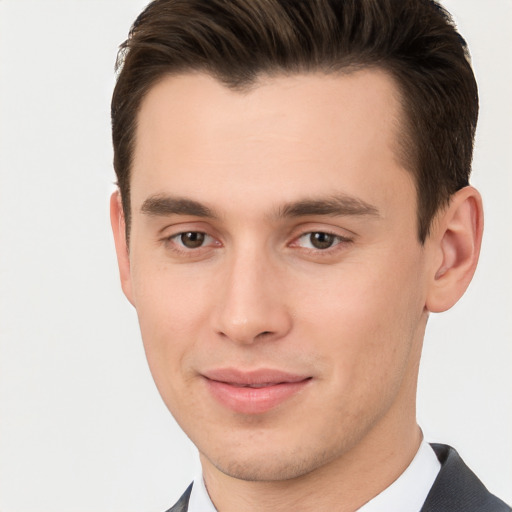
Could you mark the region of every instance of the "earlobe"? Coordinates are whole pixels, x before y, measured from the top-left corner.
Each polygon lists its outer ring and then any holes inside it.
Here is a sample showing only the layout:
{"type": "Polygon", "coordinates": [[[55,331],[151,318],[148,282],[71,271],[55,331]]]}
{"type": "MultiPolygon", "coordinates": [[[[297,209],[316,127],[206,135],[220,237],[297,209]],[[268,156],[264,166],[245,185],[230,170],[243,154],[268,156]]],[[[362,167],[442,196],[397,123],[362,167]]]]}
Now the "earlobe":
{"type": "Polygon", "coordinates": [[[111,195],[110,204],[110,216],[116,251],[122,289],[129,301],[134,305],[131,286],[131,277],[129,253],[126,237],[126,231],[125,220],[120,193],[117,191],[111,195]]]}
{"type": "Polygon", "coordinates": [[[434,246],[435,261],[431,274],[426,304],[427,310],[431,312],[442,312],[452,307],[465,292],[474,274],[479,256],[483,231],[483,212],[481,196],[477,190],[467,185],[452,196],[449,206],[439,214],[431,241],[434,246]]]}

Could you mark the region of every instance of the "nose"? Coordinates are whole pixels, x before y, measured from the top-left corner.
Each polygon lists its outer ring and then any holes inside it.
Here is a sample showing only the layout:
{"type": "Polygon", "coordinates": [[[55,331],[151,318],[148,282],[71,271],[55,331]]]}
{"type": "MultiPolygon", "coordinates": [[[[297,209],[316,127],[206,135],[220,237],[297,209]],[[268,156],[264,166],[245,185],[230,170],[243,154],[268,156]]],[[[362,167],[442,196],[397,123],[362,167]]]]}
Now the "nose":
{"type": "Polygon", "coordinates": [[[226,271],[221,274],[222,283],[214,315],[214,328],[217,334],[238,343],[245,344],[251,344],[261,340],[274,341],[282,338],[288,334],[292,327],[292,316],[287,304],[285,288],[283,284],[283,277],[277,265],[272,265],[270,259],[256,252],[241,251],[226,264],[226,271]]]}

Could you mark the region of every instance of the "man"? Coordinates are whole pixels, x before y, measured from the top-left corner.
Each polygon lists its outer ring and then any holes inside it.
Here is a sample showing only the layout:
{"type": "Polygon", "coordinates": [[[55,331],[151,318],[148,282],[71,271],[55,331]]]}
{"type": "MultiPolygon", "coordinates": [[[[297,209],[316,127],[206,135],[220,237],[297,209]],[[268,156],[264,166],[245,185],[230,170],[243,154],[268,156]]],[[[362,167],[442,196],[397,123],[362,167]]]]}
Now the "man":
{"type": "Polygon", "coordinates": [[[123,291],[136,309],[151,371],[164,402],[199,450],[203,474],[171,510],[208,511],[327,510],[354,511],[511,510],[490,494],[450,446],[425,444],[415,416],[416,384],[423,337],[429,313],[447,310],[464,294],[477,264],[483,227],[481,197],[468,182],[478,107],[477,90],[465,43],[440,5],[428,0],[321,0],[306,2],[279,0],[155,0],[141,13],[120,53],[120,70],[112,104],[114,162],[120,190],[112,196],[111,215],[123,291]]]}

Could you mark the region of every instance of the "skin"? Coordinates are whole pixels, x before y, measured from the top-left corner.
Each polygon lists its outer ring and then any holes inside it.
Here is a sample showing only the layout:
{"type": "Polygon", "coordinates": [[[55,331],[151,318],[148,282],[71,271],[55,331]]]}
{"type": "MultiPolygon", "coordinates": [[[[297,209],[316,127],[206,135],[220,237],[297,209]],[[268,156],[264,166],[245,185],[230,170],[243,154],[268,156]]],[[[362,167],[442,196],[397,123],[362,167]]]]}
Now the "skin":
{"type": "Polygon", "coordinates": [[[394,81],[382,70],[365,70],[343,75],[314,74],[263,78],[245,93],[229,90],[211,77],[196,73],[165,77],[148,92],[139,113],[131,183],[132,220],[129,249],[124,236],[124,218],[117,193],[112,196],[111,212],[123,290],[137,311],[148,361],[160,395],[180,425],[199,449],[207,489],[218,510],[355,510],[393,482],[412,460],[422,437],[415,418],[416,382],[424,332],[429,312],[446,310],[462,295],[476,267],[482,230],[481,196],[470,186],[458,192],[435,219],[431,235],[423,246],[417,239],[416,194],[412,176],[397,156],[402,112],[394,81]],[[269,368],[309,377],[307,385],[289,399],[261,414],[233,412],[211,396],[203,374],[225,367],[247,370],[269,368]],[[184,247],[182,233],[193,232],[198,247],[184,247]],[[316,248],[311,233],[324,240],[330,247],[316,248]],[[336,207],[326,208],[336,196],[336,207]]]}

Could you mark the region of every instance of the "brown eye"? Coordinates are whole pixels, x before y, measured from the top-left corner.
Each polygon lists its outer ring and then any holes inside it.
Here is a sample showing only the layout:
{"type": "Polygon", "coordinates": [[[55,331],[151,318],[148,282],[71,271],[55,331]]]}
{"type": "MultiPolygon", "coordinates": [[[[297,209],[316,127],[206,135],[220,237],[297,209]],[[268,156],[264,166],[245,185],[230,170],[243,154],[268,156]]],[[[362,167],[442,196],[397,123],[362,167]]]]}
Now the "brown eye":
{"type": "Polygon", "coordinates": [[[335,242],[338,237],[334,235],[328,233],[320,232],[313,232],[308,235],[311,246],[317,249],[327,249],[331,247],[335,242]]]}
{"type": "Polygon", "coordinates": [[[206,237],[205,233],[199,232],[186,232],[179,235],[179,239],[182,245],[187,248],[190,249],[198,248],[202,246],[204,242],[206,237]]]}

